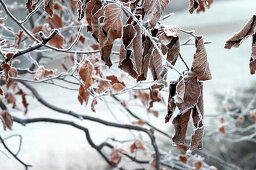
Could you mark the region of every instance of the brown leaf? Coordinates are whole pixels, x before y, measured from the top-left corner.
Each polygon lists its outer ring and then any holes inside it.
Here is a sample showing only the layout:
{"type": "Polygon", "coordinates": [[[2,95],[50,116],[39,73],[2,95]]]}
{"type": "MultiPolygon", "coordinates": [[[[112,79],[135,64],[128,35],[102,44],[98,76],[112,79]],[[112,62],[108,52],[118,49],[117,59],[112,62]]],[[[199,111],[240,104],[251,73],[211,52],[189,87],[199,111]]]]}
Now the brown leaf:
{"type": "Polygon", "coordinates": [[[111,85],[114,85],[115,83],[119,83],[123,85],[124,86],[126,86],[124,82],[119,81],[117,77],[113,75],[112,75],[105,77],[109,80],[111,80],[110,84],[111,82],[111,85]]]}
{"type": "Polygon", "coordinates": [[[100,80],[98,86],[98,92],[99,94],[107,89],[109,89],[111,87],[111,83],[110,83],[107,81],[100,80]]]}
{"type": "Polygon", "coordinates": [[[53,14],[54,4],[54,0],[45,0],[45,10],[51,17],[53,14]]]}
{"type": "MultiPolygon", "coordinates": [[[[17,77],[18,76],[18,72],[17,72],[16,68],[12,67],[10,67],[10,69],[8,73],[10,77],[17,77]]],[[[13,84],[14,80],[8,79],[7,78],[7,82],[6,86],[7,84],[7,89],[13,84]]]]}
{"type": "Polygon", "coordinates": [[[197,128],[191,138],[191,142],[190,146],[191,144],[190,150],[194,150],[198,148],[202,148],[203,144],[202,140],[204,133],[203,127],[198,127],[200,128],[197,128]]]}
{"type": "Polygon", "coordinates": [[[213,0],[206,0],[208,1],[202,0],[190,0],[189,11],[191,14],[194,12],[195,9],[197,13],[202,12],[200,11],[204,12],[205,11],[205,7],[210,8],[210,7],[213,2],[213,0]]]}
{"type": "Polygon", "coordinates": [[[26,7],[28,10],[30,14],[33,10],[34,10],[36,6],[40,1],[41,0],[27,0],[26,7]]]}
{"type": "MultiPolygon", "coordinates": [[[[104,15],[104,9],[103,7],[96,11],[91,18],[91,25],[94,39],[95,37],[98,42],[99,30],[99,24],[98,19],[102,16],[104,15]]],[[[92,12],[96,10],[94,9],[98,6],[94,6],[93,10],[92,12]]],[[[89,4],[91,1],[88,3],[89,4]]]]}
{"type": "Polygon", "coordinates": [[[91,109],[94,113],[95,111],[95,106],[97,103],[97,99],[98,98],[94,97],[92,102],[91,105],[91,109]]]}
{"type": "Polygon", "coordinates": [[[186,164],[187,162],[188,161],[186,156],[184,155],[179,155],[179,159],[182,163],[186,164]]]}
{"type": "Polygon", "coordinates": [[[148,106],[150,98],[150,97],[149,93],[144,92],[139,90],[139,91],[134,92],[134,96],[135,100],[137,98],[139,98],[144,106],[148,106]]]}
{"type": "Polygon", "coordinates": [[[253,16],[239,32],[238,32],[226,41],[224,48],[230,49],[232,47],[239,47],[242,41],[243,40],[247,38],[249,36],[255,33],[254,32],[254,31],[256,27],[256,15],[253,15],[253,16]]]}
{"type": "Polygon", "coordinates": [[[78,99],[81,105],[82,105],[84,101],[86,106],[88,104],[89,96],[89,92],[88,91],[84,89],[84,87],[80,85],[78,99]]]}
{"type": "Polygon", "coordinates": [[[176,93],[176,87],[178,83],[177,81],[172,81],[174,82],[170,82],[169,87],[169,94],[168,103],[167,114],[165,118],[165,123],[169,122],[169,121],[171,118],[173,113],[174,113],[176,106],[176,105],[174,101],[174,97],[176,93]]]}
{"type": "Polygon", "coordinates": [[[202,127],[203,123],[204,111],[203,94],[203,86],[204,85],[200,84],[200,88],[201,94],[198,100],[198,104],[197,102],[198,107],[195,106],[193,109],[193,111],[192,116],[194,125],[196,128],[201,127],[202,127]],[[200,113],[198,112],[197,108],[199,109],[200,113]]]}
{"type": "Polygon", "coordinates": [[[158,102],[163,102],[161,103],[165,104],[163,96],[160,94],[159,90],[155,89],[150,89],[150,100],[148,109],[149,112],[154,113],[151,111],[149,111],[153,106],[153,103],[158,102]]]}
{"type": "Polygon", "coordinates": [[[151,26],[154,27],[160,18],[160,17],[162,14],[165,8],[168,4],[170,0],[144,0],[143,6],[144,8],[145,13],[147,17],[147,19],[148,19],[151,26]]]}
{"type": "Polygon", "coordinates": [[[133,153],[134,153],[135,150],[144,150],[145,152],[146,149],[143,145],[139,140],[136,140],[130,147],[130,152],[133,153]]]}
{"type": "Polygon", "coordinates": [[[46,22],[48,22],[52,24],[54,28],[59,28],[63,26],[62,20],[58,14],[54,13],[52,17],[48,16],[47,15],[46,22]]]}
{"type": "Polygon", "coordinates": [[[180,50],[180,46],[179,37],[174,37],[171,41],[167,46],[168,49],[167,54],[167,61],[169,61],[172,65],[176,65],[175,64],[179,56],[180,50]]]}
{"type": "Polygon", "coordinates": [[[137,121],[133,121],[132,124],[141,125],[142,126],[147,122],[145,121],[140,119],[137,121]]]}
{"type": "Polygon", "coordinates": [[[104,18],[102,15],[98,20],[99,22],[98,39],[100,46],[101,58],[105,63],[107,66],[111,67],[112,65],[112,63],[110,57],[112,49],[113,43],[114,42],[110,39],[108,39],[108,35],[106,31],[103,29],[104,21],[103,23],[104,18]]]}
{"type": "Polygon", "coordinates": [[[196,170],[200,169],[203,165],[204,164],[200,161],[196,161],[198,162],[194,162],[194,166],[196,170]]]}
{"type": "Polygon", "coordinates": [[[89,26],[93,25],[92,24],[92,16],[96,14],[96,13],[100,7],[101,6],[101,2],[98,0],[91,0],[87,3],[85,11],[86,13],[86,18],[89,26]]]}
{"type": "Polygon", "coordinates": [[[39,66],[35,74],[34,79],[35,80],[39,80],[43,78],[45,73],[45,67],[43,66],[39,66]]]}
{"type": "Polygon", "coordinates": [[[256,33],[251,37],[253,37],[252,40],[252,46],[251,57],[249,66],[250,68],[250,74],[255,74],[256,66],[256,33]]]}
{"type": "Polygon", "coordinates": [[[14,41],[16,49],[18,46],[19,48],[19,46],[22,41],[23,30],[18,30],[20,31],[16,34],[15,35],[15,43],[14,41]]]}
{"type": "MultiPolygon", "coordinates": [[[[150,67],[152,74],[154,80],[160,80],[163,78],[160,75],[163,69],[162,60],[161,56],[157,50],[158,49],[154,49],[152,53],[151,59],[150,62],[150,67]]],[[[161,46],[160,49],[162,49],[161,46]]]]}
{"type": "Polygon", "coordinates": [[[125,33],[122,38],[122,42],[120,50],[120,54],[119,67],[120,68],[124,71],[130,73],[128,74],[135,78],[138,78],[139,75],[141,75],[142,69],[142,49],[141,32],[140,27],[136,24],[135,28],[134,26],[129,24],[123,27],[123,32],[125,32],[125,33]]]}
{"type": "Polygon", "coordinates": [[[13,123],[13,119],[11,115],[10,115],[8,111],[4,110],[0,113],[1,117],[1,118],[3,125],[5,131],[6,129],[6,127],[11,130],[12,128],[13,123]]]}
{"type": "Polygon", "coordinates": [[[172,124],[173,124],[175,129],[175,133],[173,137],[172,138],[173,141],[176,145],[183,144],[185,143],[186,135],[187,128],[191,112],[191,109],[188,110],[188,111],[182,114],[180,114],[176,117],[173,119],[172,124]]]}
{"type": "Polygon", "coordinates": [[[122,10],[119,4],[118,6],[117,4],[111,3],[112,4],[107,4],[105,7],[105,13],[104,24],[103,29],[107,32],[108,36],[111,40],[114,40],[118,38],[121,38],[122,34],[122,10]]]}
{"type": "Polygon", "coordinates": [[[224,135],[227,134],[225,132],[225,128],[226,127],[222,126],[219,128],[219,132],[224,135]]]}
{"type": "Polygon", "coordinates": [[[55,35],[48,43],[48,44],[57,48],[61,48],[60,49],[63,47],[64,41],[64,37],[59,33],[55,35]]]}
{"type": "Polygon", "coordinates": [[[118,92],[122,91],[125,87],[126,86],[122,86],[124,85],[120,83],[116,83],[112,85],[111,89],[112,91],[117,93],[118,92]]]}
{"type": "Polygon", "coordinates": [[[113,149],[110,155],[110,164],[111,162],[112,166],[117,167],[120,162],[121,162],[122,158],[122,153],[127,153],[122,149],[113,149]]]}
{"type": "Polygon", "coordinates": [[[212,79],[212,77],[210,71],[209,65],[207,59],[207,54],[204,46],[204,42],[202,38],[203,37],[198,36],[195,43],[196,45],[196,53],[194,54],[194,58],[191,69],[192,73],[196,75],[194,76],[197,76],[199,80],[203,81],[212,79]]]}
{"type": "Polygon", "coordinates": [[[185,89],[185,82],[183,77],[181,80],[179,80],[178,84],[176,86],[176,94],[174,100],[175,98],[175,103],[182,103],[184,101],[185,89]]]}
{"type": "Polygon", "coordinates": [[[90,89],[88,88],[92,85],[93,81],[92,78],[93,66],[89,60],[87,60],[80,66],[79,71],[79,75],[82,80],[83,80],[84,84],[84,86],[85,90],[90,89]]]}
{"type": "MultiPolygon", "coordinates": [[[[199,83],[196,77],[185,77],[184,80],[185,90],[183,100],[180,104],[180,101],[176,101],[176,104],[180,111],[181,112],[182,112],[194,107],[198,102],[198,100],[201,95],[201,91],[199,83]]],[[[179,91],[179,88],[177,88],[177,95],[179,91]]],[[[179,83],[178,86],[176,87],[179,87],[179,83]]],[[[183,90],[183,88],[181,89],[183,90]]],[[[181,92],[183,93],[183,91],[181,92]]]]}
{"type": "Polygon", "coordinates": [[[3,91],[1,87],[0,89],[0,95],[4,96],[3,95],[3,91]]]}
{"type": "Polygon", "coordinates": [[[5,95],[5,99],[6,99],[8,104],[12,104],[13,105],[12,108],[16,108],[17,107],[16,102],[16,98],[12,92],[6,92],[5,95]]]}

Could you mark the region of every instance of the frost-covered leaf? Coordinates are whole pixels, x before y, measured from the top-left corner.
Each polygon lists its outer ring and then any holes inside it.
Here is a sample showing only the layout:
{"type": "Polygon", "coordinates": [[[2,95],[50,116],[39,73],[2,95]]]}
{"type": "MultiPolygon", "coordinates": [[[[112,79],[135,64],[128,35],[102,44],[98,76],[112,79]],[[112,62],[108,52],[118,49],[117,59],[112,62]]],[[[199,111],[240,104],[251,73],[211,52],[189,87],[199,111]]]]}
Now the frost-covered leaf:
{"type": "Polygon", "coordinates": [[[143,126],[146,122],[146,121],[140,119],[137,121],[133,121],[132,124],[139,125],[143,126]]]}
{"type": "Polygon", "coordinates": [[[176,106],[175,102],[174,101],[174,97],[176,93],[176,87],[178,83],[177,81],[172,81],[174,82],[170,82],[169,87],[169,96],[167,106],[167,114],[165,118],[165,123],[169,122],[169,121],[171,118],[175,110],[176,106]]]}
{"type": "Polygon", "coordinates": [[[95,110],[95,106],[98,102],[97,103],[97,99],[98,98],[94,97],[91,104],[91,109],[93,112],[97,112],[95,110]]]}
{"type": "Polygon", "coordinates": [[[38,67],[38,69],[36,71],[34,78],[34,80],[39,80],[43,78],[45,73],[45,67],[43,66],[42,66],[38,67]]]}
{"type": "MultiPolygon", "coordinates": [[[[151,59],[150,62],[150,67],[152,74],[154,80],[160,80],[162,79],[161,74],[161,73],[163,69],[162,57],[161,56],[157,50],[158,49],[154,49],[152,53],[151,59]]],[[[162,47],[159,46],[160,50],[162,47]]]]}
{"type": "Polygon", "coordinates": [[[123,85],[124,86],[126,86],[124,82],[119,81],[117,77],[115,75],[112,75],[105,77],[109,80],[111,80],[110,84],[111,82],[111,85],[114,85],[115,83],[119,83],[123,85]]]}
{"type": "Polygon", "coordinates": [[[81,105],[82,105],[84,101],[86,106],[88,104],[89,96],[89,92],[88,91],[84,89],[84,87],[80,85],[78,97],[78,99],[81,105]]]}
{"type": "Polygon", "coordinates": [[[108,89],[111,87],[111,83],[107,81],[100,80],[98,84],[98,92],[99,94],[108,89]]]}
{"type": "Polygon", "coordinates": [[[54,13],[52,17],[48,16],[47,15],[46,22],[48,22],[52,24],[54,28],[59,28],[63,26],[62,20],[58,14],[54,13]]]}
{"type": "Polygon", "coordinates": [[[212,79],[212,77],[210,71],[209,65],[208,63],[206,50],[204,46],[204,42],[202,38],[203,37],[198,36],[195,43],[196,45],[196,53],[194,54],[194,58],[191,69],[193,75],[198,77],[199,80],[203,81],[212,79]]]}
{"type": "Polygon", "coordinates": [[[173,137],[172,138],[173,141],[176,145],[183,144],[185,143],[186,133],[189,120],[191,112],[191,109],[188,110],[188,111],[182,114],[180,114],[176,117],[173,119],[172,124],[173,124],[175,129],[175,133],[173,137]]]}
{"type": "Polygon", "coordinates": [[[59,33],[55,35],[48,43],[48,44],[57,48],[61,48],[60,49],[63,47],[64,43],[64,37],[59,33]]]}
{"type": "Polygon", "coordinates": [[[0,117],[2,121],[4,129],[5,131],[7,127],[9,129],[10,129],[11,131],[13,123],[13,119],[11,115],[10,115],[8,111],[5,110],[0,113],[0,117]]]}
{"type": "Polygon", "coordinates": [[[144,150],[145,152],[146,149],[141,142],[142,141],[136,140],[130,147],[130,152],[133,153],[134,153],[135,150],[144,150]]]}
{"type": "Polygon", "coordinates": [[[224,48],[230,49],[232,47],[239,47],[242,41],[247,38],[251,35],[255,33],[254,32],[256,27],[256,15],[252,15],[254,16],[247,22],[243,28],[229,39],[226,42],[224,48]]]}
{"type": "Polygon", "coordinates": [[[126,72],[130,73],[128,74],[135,78],[138,78],[139,75],[141,75],[142,69],[142,49],[141,32],[140,28],[136,23],[136,26],[130,25],[130,24],[123,27],[123,32],[125,32],[125,33],[122,38],[122,42],[120,50],[120,54],[119,67],[120,68],[126,72]]]}
{"type": "Polygon", "coordinates": [[[251,57],[249,66],[250,68],[250,72],[251,74],[255,74],[256,66],[256,33],[251,37],[253,37],[252,40],[252,44],[251,57]]]}
{"type": "Polygon", "coordinates": [[[122,91],[125,87],[123,84],[119,83],[114,83],[111,88],[111,91],[114,92],[118,92],[122,91]]]}
{"type": "Polygon", "coordinates": [[[84,82],[84,86],[85,90],[90,89],[88,88],[92,85],[93,81],[92,78],[93,66],[89,60],[87,60],[80,66],[79,71],[79,75],[83,81],[84,82]]]}
{"type": "Polygon", "coordinates": [[[150,25],[153,27],[154,27],[160,18],[160,17],[162,14],[165,8],[168,4],[171,1],[169,0],[144,0],[143,3],[144,10],[148,20],[149,20],[150,25]]]}
{"type": "Polygon", "coordinates": [[[29,13],[30,13],[34,10],[36,6],[40,1],[41,0],[27,0],[26,5],[27,10],[28,8],[29,13]]]}
{"type": "Polygon", "coordinates": [[[184,155],[179,155],[179,159],[182,163],[186,164],[188,160],[186,156],[184,155]]]}
{"type": "Polygon", "coordinates": [[[195,163],[193,164],[196,170],[199,170],[203,165],[204,164],[200,161],[195,161],[197,162],[193,162],[195,163]]]}
{"type": "Polygon", "coordinates": [[[54,4],[54,0],[45,0],[45,10],[51,17],[53,14],[54,4]]]}
{"type": "Polygon", "coordinates": [[[111,153],[110,156],[110,164],[111,162],[112,166],[117,167],[120,162],[121,162],[122,158],[122,153],[126,153],[127,152],[122,149],[118,149],[114,148],[111,153]]]}
{"type": "Polygon", "coordinates": [[[190,150],[194,150],[200,148],[202,148],[203,144],[203,139],[204,131],[203,127],[198,127],[200,128],[197,128],[191,138],[190,150]]]}
{"type": "Polygon", "coordinates": [[[176,86],[176,94],[174,100],[175,98],[175,103],[182,103],[184,99],[185,91],[185,82],[183,77],[182,80],[181,78],[176,86]]]}
{"type": "Polygon", "coordinates": [[[183,85],[182,83],[179,89],[179,86],[180,82],[177,86],[177,94],[180,93],[177,97],[182,99],[183,92],[184,92],[184,96],[182,102],[178,101],[177,100],[176,104],[179,109],[181,113],[182,112],[194,107],[198,102],[198,100],[201,95],[201,91],[199,83],[196,77],[185,77],[184,80],[184,85],[185,89],[184,91],[183,85]],[[182,90],[179,90],[180,89],[182,90]]]}
{"type": "Polygon", "coordinates": [[[205,11],[205,7],[210,8],[210,7],[213,2],[213,0],[190,0],[189,11],[191,14],[196,10],[197,14],[198,13],[202,11],[203,12],[205,11]]]}

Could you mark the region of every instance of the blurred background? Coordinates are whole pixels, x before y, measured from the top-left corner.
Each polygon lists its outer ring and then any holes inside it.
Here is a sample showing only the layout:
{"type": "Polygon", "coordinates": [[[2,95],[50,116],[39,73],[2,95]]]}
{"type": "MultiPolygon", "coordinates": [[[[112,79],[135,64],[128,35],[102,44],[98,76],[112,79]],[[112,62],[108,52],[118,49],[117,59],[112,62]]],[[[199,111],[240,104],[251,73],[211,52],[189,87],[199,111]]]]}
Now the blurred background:
{"type": "MultiPolygon", "coordinates": [[[[230,50],[224,49],[225,41],[235,33],[241,29],[244,25],[256,12],[256,0],[215,0],[211,7],[204,12],[191,14],[188,12],[189,0],[172,0],[165,11],[165,15],[172,12],[176,14],[161,22],[165,25],[175,25],[186,30],[195,30],[195,34],[204,36],[204,41],[212,41],[212,43],[206,45],[210,67],[212,73],[213,79],[204,83],[204,89],[206,124],[206,130],[211,130],[218,127],[219,120],[216,115],[220,115],[223,111],[223,106],[219,99],[224,99],[227,94],[240,94],[240,96],[247,95],[249,99],[254,99],[256,94],[253,90],[255,79],[255,75],[250,75],[249,63],[251,52],[251,38],[246,39],[241,46],[230,50]],[[246,90],[251,89],[248,93],[242,93],[246,90]]],[[[39,169],[60,170],[108,169],[105,163],[95,150],[88,145],[82,132],[66,126],[49,124],[32,124],[25,127],[19,125],[15,123],[12,131],[1,132],[3,136],[8,136],[14,134],[21,134],[23,137],[22,149],[19,155],[24,161],[33,165],[34,169],[39,169]]],[[[216,133],[206,138],[204,151],[218,156],[222,160],[239,166],[243,169],[256,169],[256,147],[255,142],[250,142],[235,143],[223,141],[221,134],[216,133]]],[[[61,107],[86,114],[93,114],[97,117],[103,118],[109,118],[110,114],[105,108],[111,107],[113,112],[118,112],[123,111],[120,107],[116,107],[114,104],[107,106],[103,103],[96,105],[96,113],[91,113],[90,108],[85,108],[77,102],[77,93],[49,85],[43,85],[33,84],[43,97],[47,98],[51,102],[61,107]]],[[[92,138],[99,143],[109,137],[115,137],[117,133],[119,138],[128,137],[125,131],[109,128],[88,121],[84,121],[80,124],[86,125],[91,131],[92,138]]],[[[25,117],[49,116],[56,118],[64,118],[54,112],[44,107],[30,97],[29,114],[25,117]]],[[[0,170],[18,170],[23,168],[16,160],[6,158],[6,156],[0,153],[0,170]]],[[[196,49],[190,46],[183,46],[180,53],[190,66],[196,49]]],[[[154,124],[161,129],[169,133],[173,133],[173,129],[172,125],[163,123],[165,112],[163,111],[158,119],[154,124]]],[[[8,144],[16,151],[18,147],[18,139],[13,138],[8,140],[8,144]]],[[[159,141],[168,151],[172,143],[163,139],[159,141]]],[[[229,167],[219,166],[216,162],[206,159],[211,163],[220,169],[233,169],[229,167]]],[[[181,33],[181,43],[190,37],[181,33]]],[[[184,68],[184,64],[178,61],[177,68],[184,68]]],[[[12,1],[23,5],[26,1],[12,1]]],[[[21,112],[14,111],[15,115],[20,116],[21,112]]],[[[162,110],[166,109],[165,106],[159,106],[162,110]]],[[[26,11],[20,11],[25,17],[26,11]]],[[[48,63],[48,67],[54,67],[54,66],[48,63]]],[[[123,117],[117,117],[121,121],[123,117]]],[[[71,121],[73,118],[66,117],[71,121]]],[[[16,10],[15,15],[19,15],[16,10]]],[[[112,121],[116,121],[114,117],[112,121]]],[[[0,149],[3,150],[1,145],[0,149]]]]}

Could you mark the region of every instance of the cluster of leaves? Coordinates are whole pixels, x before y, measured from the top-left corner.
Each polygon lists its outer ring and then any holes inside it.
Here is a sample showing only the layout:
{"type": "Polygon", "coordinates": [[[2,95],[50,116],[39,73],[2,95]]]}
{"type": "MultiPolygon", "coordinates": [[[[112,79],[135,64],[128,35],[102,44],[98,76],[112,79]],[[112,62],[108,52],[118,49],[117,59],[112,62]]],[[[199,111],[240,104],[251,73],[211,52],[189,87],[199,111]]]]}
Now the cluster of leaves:
{"type": "Polygon", "coordinates": [[[230,38],[227,40],[224,48],[229,49],[233,47],[237,47],[236,48],[240,46],[243,40],[247,39],[250,36],[252,36],[252,45],[251,56],[249,65],[250,71],[251,74],[255,74],[256,66],[256,15],[253,15],[252,17],[245,25],[242,29],[230,38]]]}
{"type": "MultiPolygon", "coordinates": [[[[59,0],[44,0],[44,10],[47,14],[44,19],[45,23],[41,23],[31,28],[31,35],[24,29],[15,34],[15,40],[11,43],[5,43],[0,37],[1,47],[13,47],[18,48],[26,39],[35,43],[25,49],[15,53],[11,52],[6,52],[2,54],[4,59],[1,63],[2,73],[2,79],[6,84],[5,92],[1,89],[1,95],[4,95],[7,104],[12,104],[14,109],[18,109],[15,95],[21,95],[26,114],[28,110],[28,104],[26,100],[27,94],[15,80],[27,81],[27,79],[19,75],[17,70],[13,65],[16,58],[22,54],[28,53],[42,47],[45,47],[58,52],[69,52],[72,54],[65,54],[70,58],[73,64],[70,68],[65,61],[61,64],[67,72],[56,77],[55,69],[46,69],[43,65],[39,65],[36,61],[32,60],[37,68],[35,71],[29,69],[28,72],[33,74],[32,82],[48,82],[54,79],[64,80],[66,75],[76,78],[77,82],[70,82],[79,86],[78,93],[78,101],[82,104],[88,105],[90,96],[94,96],[91,102],[91,110],[95,113],[95,106],[98,102],[98,98],[104,95],[113,95],[128,91],[127,85],[121,78],[116,75],[108,75],[104,74],[104,69],[107,70],[113,67],[114,62],[112,57],[114,44],[119,41],[120,43],[118,67],[120,69],[139,82],[150,79],[148,75],[150,69],[154,84],[150,86],[148,92],[138,90],[133,92],[134,99],[140,99],[148,113],[158,116],[158,110],[153,109],[154,103],[159,102],[165,104],[163,97],[160,92],[164,88],[169,84],[169,98],[167,104],[167,114],[165,118],[165,123],[169,122],[176,108],[178,109],[178,113],[172,122],[175,129],[175,133],[172,139],[175,144],[193,150],[198,148],[202,148],[202,141],[204,124],[203,121],[204,114],[203,103],[203,81],[212,79],[207,59],[207,55],[202,36],[198,36],[191,32],[185,32],[195,38],[195,46],[196,50],[191,68],[182,72],[178,71],[175,67],[176,62],[180,56],[180,37],[179,32],[182,30],[176,26],[171,26],[167,27],[162,25],[159,20],[170,0],[121,0],[117,1],[85,0],[81,1],[71,0],[68,1],[72,14],[78,13],[77,21],[72,20],[72,17],[65,19],[64,11],[68,8],[62,4],[59,0]],[[65,34],[55,30],[60,29],[72,23],[81,24],[80,29],[75,29],[76,35],[71,35],[68,40],[65,34]],[[195,131],[191,138],[190,143],[186,140],[186,133],[190,117],[192,117],[195,131]],[[86,57],[70,51],[73,46],[79,46],[83,49],[96,50],[91,53],[87,53],[86,57]],[[90,45],[86,44],[85,34],[82,33],[82,28],[87,23],[87,32],[90,32],[96,43],[90,45]],[[175,70],[180,76],[178,80],[167,83],[168,68],[175,70]],[[72,44],[66,49],[68,42],[72,44]],[[92,54],[97,52],[101,54],[92,54]]],[[[204,11],[211,5],[214,0],[190,0],[189,13],[204,11]]],[[[110,161],[113,166],[118,166],[121,160],[121,155],[128,154],[127,152],[121,149],[113,149],[110,156],[110,161]]],[[[6,110],[0,115],[5,128],[11,129],[12,123],[12,117],[6,110]]],[[[31,15],[35,11],[41,2],[38,0],[27,0],[26,7],[31,15]]],[[[131,155],[136,150],[146,150],[141,141],[137,140],[131,146],[131,155]]],[[[138,120],[131,123],[139,125],[143,125],[147,123],[145,120],[138,120]]],[[[155,164],[155,152],[152,156],[151,165],[155,164]]],[[[200,169],[203,164],[197,163],[193,166],[200,169]]],[[[185,157],[180,160],[185,162],[185,157]]],[[[125,108],[126,103],[122,103],[125,108]]]]}

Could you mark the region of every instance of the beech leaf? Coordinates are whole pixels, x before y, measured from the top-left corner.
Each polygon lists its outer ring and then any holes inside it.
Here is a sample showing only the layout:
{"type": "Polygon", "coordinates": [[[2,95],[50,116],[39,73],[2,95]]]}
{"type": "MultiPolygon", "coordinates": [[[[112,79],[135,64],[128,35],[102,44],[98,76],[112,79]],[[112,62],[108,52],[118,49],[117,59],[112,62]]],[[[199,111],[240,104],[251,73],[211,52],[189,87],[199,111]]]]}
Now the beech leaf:
{"type": "Polygon", "coordinates": [[[153,27],[154,27],[160,18],[160,17],[162,14],[165,8],[168,4],[171,1],[169,0],[146,0],[142,1],[144,2],[143,4],[144,10],[148,20],[149,20],[150,25],[153,27]]]}
{"type": "Polygon", "coordinates": [[[79,75],[83,81],[84,82],[84,86],[85,90],[90,89],[88,88],[92,85],[93,81],[92,78],[93,66],[89,60],[87,60],[80,66],[79,71],[79,75]]]}
{"type": "Polygon", "coordinates": [[[45,0],[45,10],[51,17],[53,14],[54,4],[54,0],[45,0]]]}
{"type": "Polygon", "coordinates": [[[256,33],[251,37],[253,37],[252,40],[252,47],[251,54],[251,58],[249,66],[250,68],[250,72],[251,74],[255,74],[256,66],[256,33]]]}
{"type": "Polygon", "coordinates": [[[253,15],[253,16],[245,25],[242,29],[226,41],[224,48],[230,49],[232,47],[239,47],[242,41],[243,40],[245,39],[249,36],[253,34],[254,34],[254,33],[256,26],[256,15],[253,15]]]}
{"type": "Polygon", "coordinates": [[[192,73],[196,75],[194,76],[197,76],[199,80],[203,81],[212,79],[212,77],[210,71],[209,65],[208,63],[206,50],[204,46],[204,42],[201,36],[198,36],[195,43],[196,45],[196,53],[194,54],[194,58],[191,69],[192,73]]]}

